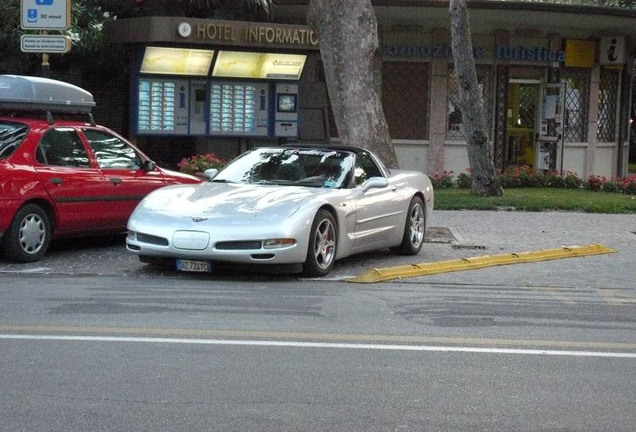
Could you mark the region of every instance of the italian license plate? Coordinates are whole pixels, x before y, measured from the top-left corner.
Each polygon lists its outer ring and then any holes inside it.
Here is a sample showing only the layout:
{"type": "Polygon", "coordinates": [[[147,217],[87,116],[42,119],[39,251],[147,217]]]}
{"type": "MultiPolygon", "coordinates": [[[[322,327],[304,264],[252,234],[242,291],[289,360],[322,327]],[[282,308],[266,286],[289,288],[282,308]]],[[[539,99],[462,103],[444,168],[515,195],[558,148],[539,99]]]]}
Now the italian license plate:
{"type": "Polygon", "coordinates": [[[205,272],[209,273],[212,272],[212,267],[211,262],[203,261],[192,260],[182,259],[176,259],[176,269],[181,271],[192,272],[205,272]]]}

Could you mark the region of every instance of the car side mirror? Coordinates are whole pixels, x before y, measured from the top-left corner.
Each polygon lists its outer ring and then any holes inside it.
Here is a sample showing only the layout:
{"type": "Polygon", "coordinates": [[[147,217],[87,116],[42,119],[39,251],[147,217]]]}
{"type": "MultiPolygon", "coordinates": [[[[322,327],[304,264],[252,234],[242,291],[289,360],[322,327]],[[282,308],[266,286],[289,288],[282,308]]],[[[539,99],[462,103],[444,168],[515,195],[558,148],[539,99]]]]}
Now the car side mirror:
{"type": "Polygon", "coordinates": [[[219,170],[215,168],[211,168],[206,170],[205,170],[203,174],[204,178],[208,181],[210,181],[218,174],[219,170]]]}
{"type": "Polygon", "coordinates": [[[363,192],[366,192],[371,189],[378,188],[383,188],[388,187],[389,183],[387,179],[383,177],[371,177],[362,184],[361,188],[363,192]]]}
{"type": "Polygon", "coordinates": [[[157,166],[155,162],[151,160],[147,160],[142,163],[142,170],[143,170],[147,172],[155,170],[157,166]]]}

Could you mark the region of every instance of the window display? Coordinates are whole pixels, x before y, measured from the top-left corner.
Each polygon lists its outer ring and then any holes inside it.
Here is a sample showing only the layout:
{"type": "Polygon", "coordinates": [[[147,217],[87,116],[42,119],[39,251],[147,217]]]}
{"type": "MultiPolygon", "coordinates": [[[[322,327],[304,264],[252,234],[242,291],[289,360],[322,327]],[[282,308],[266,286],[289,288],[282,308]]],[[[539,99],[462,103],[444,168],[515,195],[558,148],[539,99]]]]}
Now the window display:
{"type": "Polygon", "coordinates": [[[223,83],[211,84],[210,99],[210,134],[239,134],[252,135],[256,133],[256,102],[257,96],[255,86],[247,84],[223,83]]]}

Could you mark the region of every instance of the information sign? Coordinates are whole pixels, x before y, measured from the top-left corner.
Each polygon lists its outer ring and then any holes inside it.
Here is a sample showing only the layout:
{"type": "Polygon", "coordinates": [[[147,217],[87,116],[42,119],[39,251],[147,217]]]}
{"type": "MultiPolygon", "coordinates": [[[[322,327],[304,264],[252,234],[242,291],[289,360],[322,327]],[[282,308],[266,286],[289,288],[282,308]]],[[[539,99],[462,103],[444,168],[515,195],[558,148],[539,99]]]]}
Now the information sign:
{"type": "Polygon", "coordinates": [[[51,53],[66,53],[70,51],[71,47],[71,42],[69,36],[57,35],[21,35],[21,51],[24,52],[51,53]]]}
{"type": "Polygon", "coordinates": [[[70,27],[71,21],[71,0],[21,0],[21,26],[23,29],[40,30],[64,30],[70,27]]]}

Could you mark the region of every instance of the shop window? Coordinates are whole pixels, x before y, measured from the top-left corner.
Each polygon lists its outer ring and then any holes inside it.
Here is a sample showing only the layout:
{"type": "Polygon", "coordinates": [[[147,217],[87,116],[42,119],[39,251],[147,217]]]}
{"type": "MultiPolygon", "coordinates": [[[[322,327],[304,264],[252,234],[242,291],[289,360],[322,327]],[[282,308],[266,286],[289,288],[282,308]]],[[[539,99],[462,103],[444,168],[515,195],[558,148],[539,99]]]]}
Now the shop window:
{"type": "MultiPolygon", "coordinates": [[[[451,140],[465,140],[461,110],[460,109],[460,98],[457,77],[453,66],[449,66],[447,96],[448,100],[447,109],[447,116],[446,139],[451,140]]],[[[481,66],[477,68],[477,77],[485,113],[487,126],[491,124],[492,102],[492,88],[491,67],[481,66]]],[[[490,135],[490,127],[488,132],[490,135]]]]}
{"type": "Polygon", "coordinates": [[[611,142],[615,140],[616,124],[617,98],[619,78],[619,71],[615,69],[602,69],[600,74],[599,93],[599,106],[597,126],[597,138],[599,142],[611,142]]]}
{"type": "Polygon", "coordinates": [[[565,99],[565,119],[564,138],[566,142],[583,142],[587,140],[587,125],[589,89],[589,71],[586,69],[567,68],[561,72],[561,83],[565,84],[566,88],[565,99]]]}
{"type": "Polygon", "coordinates": [[[407,139],[422,140],[428,138],[429,100],[429,68],[427,64],[418,62],[384,62],[382,72],[382,104],[390,134],[393,139],[407,139]]]}

